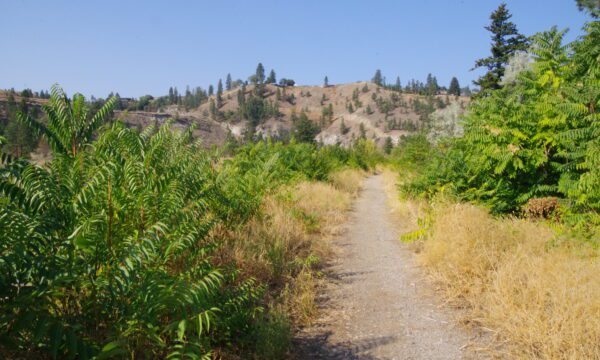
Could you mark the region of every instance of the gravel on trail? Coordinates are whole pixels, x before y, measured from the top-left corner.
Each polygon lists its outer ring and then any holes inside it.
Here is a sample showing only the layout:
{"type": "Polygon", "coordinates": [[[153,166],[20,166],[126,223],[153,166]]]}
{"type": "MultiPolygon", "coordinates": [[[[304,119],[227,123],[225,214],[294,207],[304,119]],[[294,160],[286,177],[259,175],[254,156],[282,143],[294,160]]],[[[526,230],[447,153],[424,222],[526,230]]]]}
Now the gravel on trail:
{"type": "Polygon", "coordinates": [[[398,240],[402,229],[391,216],[381,174],[366,178],[360,197],[356,201],[345,232],[333,243],[337,254],[326,270],[326,283],[319,296],[320,315],[313,325],[301,330],[294,338],[294,359],[454,359],[475,358],[466,351],[472,338],[466,329],[456,323],[454,310],[444,306],[433,290],[421,268],[416,264],[414,252],[398,240]]]}

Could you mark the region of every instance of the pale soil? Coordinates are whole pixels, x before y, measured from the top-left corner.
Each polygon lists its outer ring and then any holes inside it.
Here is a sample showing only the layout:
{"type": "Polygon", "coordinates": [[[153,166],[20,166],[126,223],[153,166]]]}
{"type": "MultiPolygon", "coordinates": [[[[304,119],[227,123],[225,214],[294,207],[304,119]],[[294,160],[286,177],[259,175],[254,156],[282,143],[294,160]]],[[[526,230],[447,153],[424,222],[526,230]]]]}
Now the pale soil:
{"type": "Polygon", "coordinates": [[[456,359],[477,357],[467,352],[473,336],[456,323],[456,314],[440,302],[423,272],[415,262],[414,253],[398,240],[401,229],[391,217],[381,176],[373,176],[365,180],[364,188],[354,207],[347,230],[337,241],[335,245],[338,249],[335,259],[327,271],[328,277],[320,299],[321,313],[314,325],[299,332],[294,341],[296,358],[301,359],[456,359]]]}

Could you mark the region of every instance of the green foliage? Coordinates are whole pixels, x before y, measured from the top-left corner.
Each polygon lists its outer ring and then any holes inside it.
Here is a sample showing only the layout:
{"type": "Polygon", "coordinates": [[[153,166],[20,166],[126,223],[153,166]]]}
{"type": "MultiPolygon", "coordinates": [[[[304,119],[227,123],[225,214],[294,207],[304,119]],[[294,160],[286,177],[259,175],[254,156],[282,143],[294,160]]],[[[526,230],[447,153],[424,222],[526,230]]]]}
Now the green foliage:
{"type": "Polygon", "coordinates": [[[309,119],[305,112],[301,112],[300,116],[294,125],[294,134],[297,140],[301,142],[314,143],[315,141],[315,137],[320,131],[319,127],[309,119]]]}
{"type": "Polygon", "coordinates": [[[504,74],[505,67],[508,62],[509,58],[519,51],[525,51],[528,46],[528,42],[526,38],[518,32],[516,25],[510,21],[511,15],[506,6],[503,2],[490,16],[491,24],[485,28],[492,33],[492,37],[491,56],[477,60],[475,64],[475,68],[484,67],[489,71],[473,83],[480,86],[481,93],[484,94],[489,90],[500,89],[500,82],[504,74]]]}
{"type": "Polygon", "coordinates": [[[90,116],[88,106],[83,95],[79,94],[75,94],[72,100],[68,99],[66,95],[59,86],[55,85],[52,88],[49,103],[44,105],[43,109],[48,119],[47,125],[33,118],[28,114],[21,112],[17,113],[19,121],[27,126],[34,131],[36,135],[43,136],[48,143],[55,154],[65,155],[71,157],[75,157],[84,145],[90,141],[95,131],[106,121],[112,110],[115,104],[115,97],[108,99],[104,105],[94,114],[90,116]]]}
{"type": "Polygon", "coordinates": [[[455,77],[454,76],[451,80],[448,90],[448,94],[450,95],[459,96],[461,95],[461,89],[457,78],[455,77]]]}
{"type": "MultiPolygon", "coordinates": [[[[278,335],[256,347],[266,357],[280,358],[289,332],[285,321],[273,316],[264,327],[257,322],[265,287],[251,278],[242,278],[235,264],[216,257],[222,244],[210,234],[217,229],[232,229],[258,214],[264,194],[278,186],[301,179],[326,180],[331,170],[348,165],[374,167],[377,152],[372,143],[360,142],[351,150],[335,146],[319,148],[313,144],[293,142],[289,144],[262,142],[241,147],[233,157],[221,161],[192,141],[192,131],[171,131],[169,123],[159,128],[149,127],[141,133],[118,122],[94,132],[94,142],[89,129],[97,129],[108,109],[89,115],[81,97],[75,97],[72,104],[59,88],[55,86],[50,104],[45,109],[49,118],[48,126],[29,122],[52,141],[53,160],[43,167],[3,153],[0,165],[0,280],[0,336],[9,356],[26,353],[38,358],[209,358],[214,349],[253,340],[253,332],[278,335]]],[[[7,140],[0,137],[0,146],[7,140]]]]}
{"type": "Polygon", "coordinates": [[[421,175],[405,189],[414,193],[430,193],[450,188],[465,199],[481,201],[497,212],[518,212],[529,199],[548,196],[560,196],[566,213],[597,213],[600,209],[600,133],[598,109],[600,105],[600,23],[592,22],[585,26],[586,35],[568,46],[562,43],[564,33],[555,29],[535,35],[531,52],[533,63],[519,73],[514,81],[506,83],[503,88],[489,91],[488,95],[472,102],[464,120],[464,137],[452,140],[442,141],[427,155],[432,157],[421,171],[421,175]]]}
{"type": "Polygon", "coordinates": [[[385,154],[391,154],[394,145],[393,144],[392,138],[388,136],[385,139],[383,150],[385,154]]]}
{"type": "Polygon", "coordinates": [[[382,75],[381,70],[377,69],[372,79],[372,82],[377,85],[381,86],[383,83],[383,79],[382,75]]]}
{"type": "Polygon", "coordinates": [[[266,78],[266,83],[269,84],[275,84],[277,83],[275,71],[272,68],[271,70],[267,79],[266,78]]]}

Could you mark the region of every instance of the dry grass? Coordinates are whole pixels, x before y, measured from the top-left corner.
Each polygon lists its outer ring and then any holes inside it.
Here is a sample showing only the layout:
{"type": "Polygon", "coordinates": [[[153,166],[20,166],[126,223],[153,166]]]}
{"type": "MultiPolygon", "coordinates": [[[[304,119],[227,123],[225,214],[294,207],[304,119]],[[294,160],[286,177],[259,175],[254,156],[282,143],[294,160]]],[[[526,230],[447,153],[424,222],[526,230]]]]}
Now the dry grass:
{"type": "Polygon", "coordinates": [[[315,298],[319,281],[318,270],[320,261],[330,255],[330,239],[339,232],[346,218],[346,214],[357,191],[357,177],[355,172],[345,171],[335,175],[335,185],[321,182],[302,182],[292,187],[283,188],[263,201],[261,216],[257,216],[235,233],[229,236],[229,255],[244,272],[243,276],[257,278],[263,283],[269,284],[271,291],[267,300],[279,308],[283,308],[295,325],[309,324],[316,314],[315,298]]]}
{"type": "Polygon", "coordinates": [[[398,174],[389,168],[383,168],[381,171],[383,178],[384,188],[388,198],[388,203],[395,219],[401,223],[403,231],[407,232],[411,232],[419,229],[418,220],[425,215],[427,204],[423,201],[411,199],[403,199],[399,201],[401,197],[398,188],[398,174]]]}
{"type": "Polygon", "coordinates": [[[566,241],[557,246],[556,235],[546,224],[510,218],[504,219],[493,218],[486,210],[468,204],[452,204],[440,206],[434,210],[434,223],[429,237],[424,243],[420,258],[444,288],[450,300],[467,307],[469,320],[495,332],[499,340],[508,342],[504,349],[514,358],[569,359],[600,359],[600,261],[593,251],[574,241],[566,241]]]}
{"type": "Polygon", "coordinates": [[[384,169],[383,174],[391,206],[406,232],[415,232],[426,217],[426,239],[418,243],[419,259],[442,289],[449,303],[466,309],[464,322],[492,332],[496,336],[495,348],[490,350],[494,356],[523,359],[600,359],[600,261],[597,250],[552,228],[549,223],[512,218],[497,219],[492,216],[484,209],[468,204],[457,204],[440,198],[431,205],[415,200],[401,199],[397,191],[397,173],[384,169]]]}
{"type": "Polygon", "coordinates": [[[343,192],[356,196],[360,190],[363,180],[365,176],[365,172],[360,170],[354,169],[344,169],[330,174],[329,178],[329,182],[337,189],[343,192]]]}

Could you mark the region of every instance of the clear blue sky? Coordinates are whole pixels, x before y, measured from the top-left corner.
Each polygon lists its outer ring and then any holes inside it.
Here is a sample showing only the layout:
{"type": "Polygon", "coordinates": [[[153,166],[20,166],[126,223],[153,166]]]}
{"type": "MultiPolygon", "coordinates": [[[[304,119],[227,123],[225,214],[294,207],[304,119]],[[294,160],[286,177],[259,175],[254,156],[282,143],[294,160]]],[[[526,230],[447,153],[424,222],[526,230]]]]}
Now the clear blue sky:
{"type": "MultiPolygon", "coordinates": [[[[0,0],[0,88],[17,88],[47,89],[57,81],[70,93],[74,91],[104,97],[111,91],[117,91],[123,96],[162,95],[173,85],[182,90],[186,85],[207,87],[230,72],[234,78],[246,79],[261,61],[268,71],[274,67],[278,77],[293,78],[300,84],[321,84],[326,74],[332,84],[370,79],[378,67],[391,83],[398,74],[404,82],[411,78],[424,80],[428,72],[434,73],[441,84],[447,85],[452,76],[457,76],[464,86],[479,74],[469,71],[475,60],[489,54],[489,33],[482,28],[489,22],[489,15],[502,1],[484,0],[354,1],[350,0],[258,1],[134,1],[122,0],[84,1],[0,0]]],[[[568,40],[581,34],[581,27],[588,17],[577,10],[574,0],[514,0],[506,2],[520,31],[527,35],[552,27],[569,28],[568,40]]]]}

